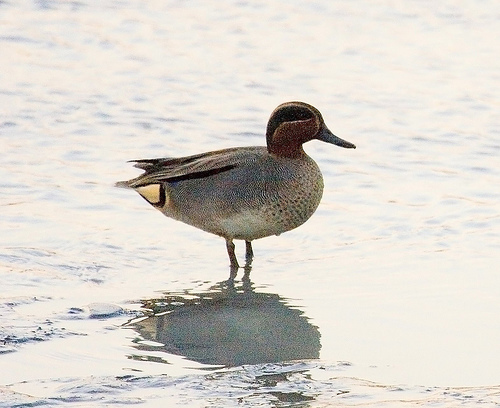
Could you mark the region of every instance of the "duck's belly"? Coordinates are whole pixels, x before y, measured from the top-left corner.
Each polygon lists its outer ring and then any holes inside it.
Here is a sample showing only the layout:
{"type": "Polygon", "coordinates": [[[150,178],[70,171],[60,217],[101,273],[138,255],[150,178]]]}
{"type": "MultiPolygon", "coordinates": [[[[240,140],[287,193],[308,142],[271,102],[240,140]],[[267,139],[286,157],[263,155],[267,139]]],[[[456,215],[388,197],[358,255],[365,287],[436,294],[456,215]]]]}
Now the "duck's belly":
{"type": "Polygon", "coordinates": [[[250,210],[240,212],[220,220],[219,221],[212,232],[222,236],[236,239],[240,239],[249,241],[273,235],[277,235],[290,229],[292,229],[281,225],[270,217],[269,214],[263,211],[251,211],[250,210]]]}
{"type": "Polygon", "coordinates": [[[309,219],[315,211],[321,199],[321,194],[318,194],[314,197],[295,196],[295,202],[303,204],[299,207],[294,206],[292,207],[288,204],[293,201],[288,200],[287,197],[283,197],[270,205],[265,204],[258,208],[238,212],[232,215],[219,220],[218,224],[213,232],[221,236],[249,241],[269,236],[280,234],[293,229],[301,225],[309,219]]]}

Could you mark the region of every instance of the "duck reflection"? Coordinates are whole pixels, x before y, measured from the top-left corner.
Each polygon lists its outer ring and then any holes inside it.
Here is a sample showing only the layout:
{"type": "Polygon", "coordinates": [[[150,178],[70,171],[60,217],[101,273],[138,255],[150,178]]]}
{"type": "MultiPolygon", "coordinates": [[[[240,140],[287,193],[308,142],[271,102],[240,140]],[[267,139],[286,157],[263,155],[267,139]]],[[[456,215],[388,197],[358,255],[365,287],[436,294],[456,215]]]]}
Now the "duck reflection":
{"type": "Polygon", "coordinates": [[[271,363],[293,360],[319,358],[320,342],[320,334],[317,328],[310,323],[302,311],[290,306],[278,294],[256,292],[248,279],[242,282],[239,286],[231,279],[213,287],[202,293],[166,294],[163,298],[143,301],[144,307],[152,311],[151,316],[132,325],[143,338],[164,345],[161,347],[149,346],[147,341],[136,345],[139,350],[156,351],[163,350],[168,353],[180,355],[197,362],[212,365],[235,366],[246,364],[271,363]]]}

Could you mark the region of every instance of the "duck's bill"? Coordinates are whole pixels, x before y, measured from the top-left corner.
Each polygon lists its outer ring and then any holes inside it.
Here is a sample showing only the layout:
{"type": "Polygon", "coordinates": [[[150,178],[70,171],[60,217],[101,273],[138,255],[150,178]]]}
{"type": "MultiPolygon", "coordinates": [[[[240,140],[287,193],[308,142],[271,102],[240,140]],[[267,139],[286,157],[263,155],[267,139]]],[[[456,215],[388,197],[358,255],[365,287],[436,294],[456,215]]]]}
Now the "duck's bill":
{"type": "Polygon", "coordinates": [[[317,137],[317,139],[328,143],[334,144],[341,147],[347,148],[351,148],[355,149],[356,147],[355,145],[334,135],[325,125],[322,130],[317,137]]]}

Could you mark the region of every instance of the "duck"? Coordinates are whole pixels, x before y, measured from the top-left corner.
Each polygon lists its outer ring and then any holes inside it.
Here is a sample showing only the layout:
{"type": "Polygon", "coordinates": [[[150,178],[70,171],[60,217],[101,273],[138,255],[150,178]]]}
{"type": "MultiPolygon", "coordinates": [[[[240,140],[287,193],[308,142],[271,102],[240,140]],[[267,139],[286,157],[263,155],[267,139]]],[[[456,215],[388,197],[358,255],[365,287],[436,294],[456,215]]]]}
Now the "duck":
{"type": "Polygon", "coordinates": [[[251,264],[254,256],[252,245],[254,240],[283,233],[299,227],[312,216],[321,201],[324,185],[322,174],[317,164],[303,149],[303,144],[313,139],[350,149],[356,149],[355,145],[334,135],[327,127],[319,110],[306,102],[290,101],[279,105],[272,113],[268,121],[266,131],[266,146],[233,147],[179,158],[160,158],[131,160],[136,168],[143,170],[142,174],[130,180],[117,182],[115,186],[132,189],[164,215],[225,239],[231,269],[234,273],[240,267],[235,252],[234,240],[244,240],[246,265],[251,264]]]}

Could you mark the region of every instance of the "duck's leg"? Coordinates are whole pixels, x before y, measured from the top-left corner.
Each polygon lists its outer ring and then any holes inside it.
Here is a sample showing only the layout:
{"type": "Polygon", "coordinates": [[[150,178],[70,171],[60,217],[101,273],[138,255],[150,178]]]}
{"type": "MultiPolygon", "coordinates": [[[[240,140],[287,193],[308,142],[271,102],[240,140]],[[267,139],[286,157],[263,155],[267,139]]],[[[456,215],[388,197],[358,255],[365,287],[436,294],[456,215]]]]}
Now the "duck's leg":
{"type": "Polygon", "coordinates": [[[251,264],[252,261],[254,256],[252,246],[251,241],[245,241],[246,247],[246,258],[245,256],[246,262],[247,264],[251,264]]]}
{"type": "Polygon", "coordinates": [[[246,246],[246,250],[244,271],[244,275],[242,279],[243,282],[249,283],[250,281],[249,275],[252,268],[253,252],[251,241],[245,241],[246,246]]]}
{"type": "Polygon", "coordinates": [[[235,246],[232,239],[226,239],[226,245],[227,251],[229,256],[231,269],[235,269],[239,268],[239,266],[235,253],[235,246]]]}

